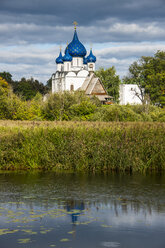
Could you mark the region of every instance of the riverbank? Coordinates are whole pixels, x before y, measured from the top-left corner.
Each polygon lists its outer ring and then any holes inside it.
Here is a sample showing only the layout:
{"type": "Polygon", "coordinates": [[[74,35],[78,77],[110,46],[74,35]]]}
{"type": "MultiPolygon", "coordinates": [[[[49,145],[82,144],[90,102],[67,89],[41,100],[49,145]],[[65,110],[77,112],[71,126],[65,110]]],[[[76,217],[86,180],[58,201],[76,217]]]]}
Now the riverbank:
{"type": "Polygon", "coordinates": [[[111,123],[97,122],[43,122],[21,121],[0,121],[0,170],[32,170],[32,169],[47,170],[100,171],[109,171],[113,170],[118,171],[129,171],[134,172],[139,171],[154,170],[156,171],[165,170],[165,123],[143,123],[141,122],[135,123],[109,122],[111,123]]]}

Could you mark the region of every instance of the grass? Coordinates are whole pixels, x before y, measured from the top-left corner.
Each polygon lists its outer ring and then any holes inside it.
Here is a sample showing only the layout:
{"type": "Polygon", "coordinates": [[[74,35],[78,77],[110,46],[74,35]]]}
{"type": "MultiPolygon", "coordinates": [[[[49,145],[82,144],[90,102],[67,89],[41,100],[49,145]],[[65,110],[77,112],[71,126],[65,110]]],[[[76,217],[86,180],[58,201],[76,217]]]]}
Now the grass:
{"type": "Polygon", "coordinates": [[[31,170],[35,169],[44,170],[60,170],[83,171],[131,171],[131,172],[152,170],[159,171],[165,169],[165,123],[133,122],[125,123],[127,122],[58,122],[8,121],[0,121],[0,170],[31,170]]]}

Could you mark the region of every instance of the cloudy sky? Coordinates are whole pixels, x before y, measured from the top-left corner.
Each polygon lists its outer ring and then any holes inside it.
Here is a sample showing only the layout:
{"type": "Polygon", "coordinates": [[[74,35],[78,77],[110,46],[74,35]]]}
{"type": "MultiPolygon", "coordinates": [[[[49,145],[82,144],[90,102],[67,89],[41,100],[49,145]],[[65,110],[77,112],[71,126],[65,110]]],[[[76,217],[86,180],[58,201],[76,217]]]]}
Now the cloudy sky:
{"type": "Polygon", "coordinates": [[[78,33],[80,41],[84,44],[88,52],[92,43],[94,53],[97,57],[97,68],[102,66],[106,68],[115,66],[117,73],[121,77],[127,74],[129,65],[143,55],[148,56],[152,56],[158,50],[165,50],[165,0],[62,0],[0,0],[0,71],[8,71],[12,74],[14,79],[19,79],[24,76],[25,78],[33,77],[45,83],[56,70],[55,59],[58,55],[60,45],[65,48],[67,42],[72,40],[74,30],[73,23],[76,19],[78,23],[78,33]]]}

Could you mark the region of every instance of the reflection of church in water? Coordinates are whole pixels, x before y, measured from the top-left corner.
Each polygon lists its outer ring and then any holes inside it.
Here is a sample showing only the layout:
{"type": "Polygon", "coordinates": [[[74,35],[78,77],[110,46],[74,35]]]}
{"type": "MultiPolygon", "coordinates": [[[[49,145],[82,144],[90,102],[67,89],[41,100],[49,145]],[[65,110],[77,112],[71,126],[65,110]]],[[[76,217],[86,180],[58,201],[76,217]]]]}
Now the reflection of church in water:
{"type": "Polygon", "coordinates": [[[75,29],[73,39],[67,46],[65,50],[65,54],[63,57],[61,50],[59,56],[56,60],[57,68],[56,72],[52,76],[52,93],[59,92],[80,90],[85,91],[86,95],[90,96],[94,95],[98,97],[101,102],[105,102],[109,97],[101,81],[95,74],[95,68],[96,58],[93,54],[92,48],[88,56],[86,56],[87,52],[84,46],[79,40],[76,28],[77,23],[75,21],[75,29]]]}
{"type": "Polygon", "coordinates": [[[77,222],[78,221],[78,217],[82,214],[83,210],[85,210],[85,206],[83,201],[79,202],[72,200],[68,202],[66,208],[68,213],[70,214],[72,221],[73,224],[77,222]]]}

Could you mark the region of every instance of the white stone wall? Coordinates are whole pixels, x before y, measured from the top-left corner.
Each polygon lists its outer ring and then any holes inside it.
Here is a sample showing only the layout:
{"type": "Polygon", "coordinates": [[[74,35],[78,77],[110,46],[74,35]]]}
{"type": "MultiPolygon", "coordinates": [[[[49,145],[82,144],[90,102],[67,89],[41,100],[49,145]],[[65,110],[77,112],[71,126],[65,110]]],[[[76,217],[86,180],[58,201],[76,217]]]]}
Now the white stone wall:
{"type": "Polygon", "coordinates": [[[137,95],[136,97],[136,93],[137,93],[141,96],[140,90],[138,86],[135,84],[122,84],[121,86],[120,84],[119,96],[119,100],[121,105],[132,104],[132,105],[135,104],[142,104],[141,100],[140,100],[137,95]]]}
{"type": "Polygon", "coordinates": [[[77,74],[74,72],[70,72],[66,75],[65,80],[66,87],[65,90],[69,90],[70,92],[71,88],[71,85],[73,85],[74,90],[76,90],[81,87],[85,80],[88,74],[88,71],[86,70],[81,70],[83,71],[79,71],[77,74]]]}
{"type": "Polygon", "coordinates": [[[63,64],[57,64],[57,71],[60,71],[60,73],[63,69],[63,64]]]}
{"type": "Polygon", "coordinates": [[[66,72],[70,72],[71,70],[71,62],[67,61],[65,62],[64,63],[64,71],[66,72]]]}
{"type": "Polygon", "coordinates": [[[83,66],[83,58],[79,57],[73,57],[71,64],[72,69],[75,71],[76,71],[80,70],[83,66]]]}

